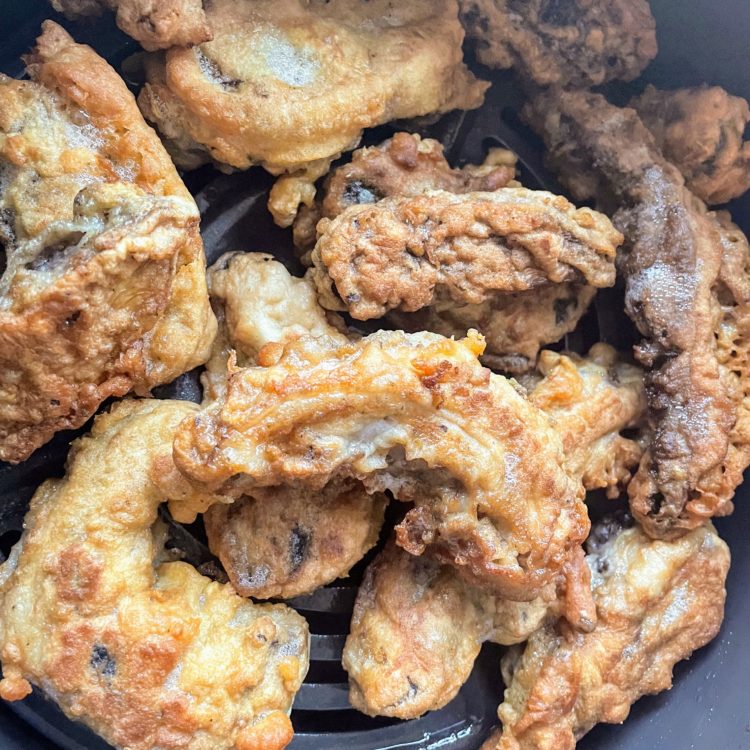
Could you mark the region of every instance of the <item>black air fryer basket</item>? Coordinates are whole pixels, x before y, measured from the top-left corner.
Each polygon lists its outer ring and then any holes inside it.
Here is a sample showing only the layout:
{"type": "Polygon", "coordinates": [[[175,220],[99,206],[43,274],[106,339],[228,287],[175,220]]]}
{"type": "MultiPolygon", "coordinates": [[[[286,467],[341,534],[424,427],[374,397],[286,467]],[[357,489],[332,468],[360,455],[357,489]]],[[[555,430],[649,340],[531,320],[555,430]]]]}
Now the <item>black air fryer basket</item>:
{"type": "MultiPolygon", "coordinates": [[[[497,722],[496,709],[503,697],[499,665],[501,648],[486,644],[469,681],[449,705],[418,720],[371,719],[350,708],[346,678],[340,661],[356,591],[369,556],[346,578],[290,603],[308,619],[312,635],[310,671],[294,703],[292,718],[296,734],[289,750],[396,750],[477,749],[497,722]]],[[[578,744],[582,750],[627,750],[750,749],[750,597],[745,593],[750,584],[750,484],[738,490],[734,515],[715,524],[733,551],[725,622],[718,638],[676,668],[673,690],[637,702],[624,726],[599,725],[578,744]]],[[[660,54],[635,85],[611,87],[609,95],[620,102],[649,82],[665,89],[708,82],[750,99],[750,0],[650,0],[657,22],[660,54]]],[[[275,227],[265,206],[272,179],[259,169],[224,176],[208,166],[184,176],[202,212],[202,232],[209,264],[228,250],[270,251],[297,273],[289,232],[275,227]]],[[[451,163],[480,162],[489,146],[504,145],[518,154],[523,185],[563,192],[553,177],[542,167],[542,144],[517,118],[522,97],[511,76],[475,67],[481,76],[494,82],[484,106],[476,112],[452,113],[430,126],[408,123],[404,127],[441,140],[451,163]]],[[[24,72],[19,57],[31,48],[44,18],[56,18],[80,41],[90,44],[117,68],[138,46],[118,31],[109,17],[85,24],[69,23],[55,14],[45,0],[0,0],[0,71],[19,77],[24,72]]],[[[15,705],[0,702],[0,750],[107,750],[109,746],[82,725],[70,721],[38,691],[15,705]]],[[[5,555],[18,537],[31,493],[46,477],[60,475],[70,439],[77,433],[62,433],[18,467],[0,463],[0,551],[5,555]]],[[[623,349],[633,342],[632,330],[621,322],[613,328],[607,306],[622,304],[611,294],[600,295],[597,309],[587,315],[578,331],[564,341],[566,347],[582,351],[601,338],[623,349]]],[[[198,527],[186,529],[172,523],[172,543],[195,565],[214,563],[198,527]]],[[[156,396],[199,400],[201,395],[195,372],[157,390],[156,396]]],[[[750,235],[750,194],[730,206],[735,221],[750,235]]],[[[367,132],[366,143],[378,143],[394,131],[386,127],[367,132]]]]}

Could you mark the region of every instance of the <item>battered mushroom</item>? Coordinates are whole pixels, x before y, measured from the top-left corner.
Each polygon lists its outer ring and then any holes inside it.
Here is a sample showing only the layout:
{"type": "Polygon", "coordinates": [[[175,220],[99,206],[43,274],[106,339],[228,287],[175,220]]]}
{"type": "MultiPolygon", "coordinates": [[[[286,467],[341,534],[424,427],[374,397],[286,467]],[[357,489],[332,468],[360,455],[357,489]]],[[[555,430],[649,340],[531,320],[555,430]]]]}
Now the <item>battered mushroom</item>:
{"type": "Polygon", "coordinates": [[[321,304],[330,309],[346,309],[353,317],[364,320],[381,316],[389,310],[415,311],[444,298],[457,303],[480,304],[497,293],[518,292],[558,283],[585,281],[600,288],[613,285],[615,276],[614,255],[622,237],[606,217],[586,208],[577,209],[562,196],[520,188],[506,188],[492,192],[456,195],[439,190],[412,197],[385,199],[374,205],[351,206],[335,219],[321,222],[310,274],[318,289],[321,304]]]}
{"type": "Polygon", "coordinates": [[[154,132],[145,124],[127,87],[110,67],[87,46],[75,44],[63,28],[46,21],[36,49],[26,60],[31,81],[0,77],[0,237],[8,261],[0,282],[0,460],[21,461],[58,431],[82,425],[105,398],[134,390],[142,395],[206,360],[215,329],[206,291],[203,249],[198,230],[199,213],[154,132]]]}
{"type": "Polygon", "coordinates": [[[80,17],[99,15],[107,9],[116,12],[117,25],[126,33],[141,43],[146,50],[153,50],[198,44],[210,40],[212,36],[203,8],[202,0],[50,0],[54,9],[73,19],[80,17]]]}
{"type": "MultiPolygon", "coordinates": [[[[321,218],[333,219],[352,205],[374,203],[385,198],[417,195],[433,190],[445,190],[452,193],[491,191],[513,184],[515,157],[510,151],[491,149],[483,165],[452,169],[444,157],[442,146],[436,141],[405,133],[398,133],[381,145],[355,151],[351,162],[333,170],[326,180],[314,206],[301,209],[294,226],[295,242],[306,263],[317,238],[316,227],[321,218]]],[[[387,319],[397,327],[412,332],[427,330],[447,336],[462,337],[471,328],[477,328],[486,338],[487,350],[482,360],[487,365],[506,372],[520,373],[532,369],[541,346],[557,341],[574,329],[594,297],[595,289],[585,284],[563,283],[519,293],[495,295],[479,304],[458,304],[452,300],[441,300],[415,313],[390,312],[387,319]]]]}
{"type": "Polygon", "coordinates": [[[723,88],[703,86],[664,92],[649,85],[642,95],[632,100],[630,105],[636,110],[666,158],[680,170],[690,190],[708,204],[724,203],[741,195],[750,188],[750,141],[743,139],[746,126],[750,123],[750,107],[745,99],[729,95],[723,88]]]}
{"type": "Polygon", "coordinates": [[[91,434],[74,443],[64,478],[45,481],[34,496],[21,539],[0,571],[0,650],[3,672],[0,696],[7,700],[21,699],[30,692],[29,681],[43,689],[70,717],[84,722],[114,746],[131,750],[201,750],[266,748],[280,750],[291,740],[292,729],[288,714],[308,665],[308,630],[303,618],[284,606],[256,605],[237,596],[229,585],[214,583],[183,562],[154,565],[156,546],[152,528],[166,493],[161,481],[170,477],[170,492],[179,484],[171,458],[173,433],[181,421],[198,411],[190,402],[154,401],[123,401],[96,419],[91,434]]]}
{"type": "MultiPolygon", "coordinates": [[[[565,473],[560,442],[547,418],[508,381],[479,366],[482,343],[474,332],[463,342],[425,333],[379,332],[354,343],[341,344],[332,339],[305,337],[287,345],[274,363],[230,373],[226,398],[184,423],[175,438],[175,462],[194,483],[236,497],[263,487],[291,484],[316,490],[347,475],[362,480],[369,491],[389,489],[398,499],[416,503],[403,522],[399,543],[417,555],[425,551],[456,566],[467,579],[487,586],[510,599],[532,600],[568,563],[589,528],[582,487],[565,473]]],[[[198,502],[174,508],[177,520],[189,520],[204,508],[198,502]]]]}
{"type": "Polygon", "coordinates": [[[671,688],[673,666],[715,637],[723,620],[725,595],[724,585],[730,561],[729,551],[710,523],[695,529],[677,541],[653,541],[637,527],[618,532],[611,523],[595,527],[588,543],[593,592],[598,617],[597,628],[591,633],[575,632],[563,624],[546,624],[532,635],[525,647],[511,650],[503,659],[503,674],[506,686],[505,699],[498,711],[503,728],[483,745],[483,750],[535,750],[542,748],[572,750],[583,735],[599,722],[620,723],[626,719],[632,704],[641,696],[671,688]]]}
{"type": "Polygon", "coordinates": [[[550,161],[579,199],[596,197],[608,205],[620,206],[614,220],[627,239],[621,265],[626,284],[626,310],[646,339],[636,349],[637,358],[651,370],[646,382],[653,439],[629,488],[632,511],[652,537],[673,538],[702,524],[706,518],[731,512],[733,492],[750,457],[747,447],[744,398],[748,357],[745,341],[750,293],[745,240],[738,228],[724,224],[685,188],[680,172],[666,161],[634,110],[610,105],[602,96],[581,91],[543,94],[526,113],[548,143],[550,161]]]}
{"type": "Polygon", "coordinates": [[[458,0],[420,1],[396,4],[388,0],[333,0],[324,3],[295,0],[214,0],[205,9],[214,40],[191,49],[175,49],[149,57],[146,63],[147,83],[138,100],[144,112],[161,130],[178,165],[189,169],[211,160],[224,167],[245,169],[257,163],[281,178],[272,190],[269,206],[278,224],[291,225],[300,203],[310,204],[315,196],[314,181],[327,172],[332,160],[357,145],[363,129],[393,120],[480,106],[488,84],[477,81],[462,62],[463,30],[458,19],[458,0]]]}
{"type": "MultiPolygon", "coordinates": [[[[442,565],[426,557],[414,557],[390,543],[369,567],[357,596],[350,631],[343,653],[343,664],[349,675],[351,704],[367,714],[413,718],[449,703],[468,677],[482,643],[487,640],[507,645],[523,642],[543,621],[564,616],[580,630],[591,630],[596,617],[590,598],[588,569],[581,556],[572,560],[568,571],[531,602],[513,602],[466,583],[452,566],[442,565]]],[[[539,365],[540,377],[527,379],[531,400],[553,417],[555,428],[562,438],[568,472],[581,478],[586,489],[606,488],[613,490],[626,483],[630,472],[638,463],[641,447],[620,432],[640,425],[646,408],[640,369],[619,361],[613,349],[598,343],[586,358],[543,351],[539,365]]]]}
{"type": "MultiPolygon", "coordinates": [[[[240,594],[257,598],[287,598],[304,594],[345,575],[378,540],[387,501],[382,492],[369,495],[359,481],[333,482],[317,492],[286,486],[254,491],[252,496],[243,496],[231,505],[214,505],[204,517],[210,548],[220,559],[234,587],[240,594]]],[[[344,344],[347,340],[328,320],[337,317],[319,308],[314,289],[306,280],[292,277],[284,267],[270,256],[257,253],[229,253],[221,258],[208,272],[210,295],[220,323],[220,332],[207,372],[202,376],[206,404],[225,395],[228,349],[234,350],[237,361],[244,367],[265,359],[288,342],[305,335],[328,336],[344,344]]]]}
{"type": "Polygon", "coordinates": [[[351,161],[331,171],[312,205],[302,207],[294,223],[294,243],[309,265],[309,253],[313,248],[317,239],[316,226],[321,218],[333,219],[350,206],[374,203],[386,197],[411,196],[434,190],[443,190],[453,193],[492,191],[515,183],[515,155],[503,149],[491,149],[483,165],[468,165],[459,169],[451,168],[444,156],[443,147],[438,141],[399,131],[391,138],[376,146],[359,149],[354,152],[351,161]]]}
{"type": "Polygon", "coordinates": [[[628,81],[636,78],[656,55],[657,47],[655,23],[647,0],[528,0],[460,0],[462,18],[468,37],[475,41],[479,61],[494,68],[514,68],[540,86],[572,84],[576,86],[587,87],[619,79],[628,81]]]}

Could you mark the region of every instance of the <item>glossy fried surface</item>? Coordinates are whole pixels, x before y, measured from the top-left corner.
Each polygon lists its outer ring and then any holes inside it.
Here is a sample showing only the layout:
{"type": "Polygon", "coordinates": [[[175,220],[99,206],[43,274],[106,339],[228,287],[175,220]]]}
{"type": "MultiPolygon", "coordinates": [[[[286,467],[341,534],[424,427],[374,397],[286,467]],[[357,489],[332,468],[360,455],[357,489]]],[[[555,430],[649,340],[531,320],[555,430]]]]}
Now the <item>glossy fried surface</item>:
{"type": "Polygon", "coordinates": [[[374,203],[387,197],[418,195],[431,190],[443,190],[453,193],[492,191],[512,183],[515,176],[515,158],[510,152],[500,149],[491,149],[483,165],[467,165],[461,168],[452,168],[445,158],[442,145],[436,140],[404,132],[398,132],[391,138],[378,145],[355,150],[350,162],[334,169],[327,177],[312,206],[301,208],[294,225],[294,239],[297,249],[302,253],[308,253],[314,246],[317,238],[316,225],[321,218],[333,219],[350,206],[374,203]]]}
{"type": "Polygon", "coordinates": [[[520,3],[513,0],[460,0],[462,18],[468,37],[475,42],[479,61],[493,68],[513,68],[539,86],[572,84],[583,88],[619,79],[634,80],[657,54],[655,22],[647,0],[609,0],[605,3],[594,0],[526,0],[520,3]]]}
{"type": "MultiPolygon", "coordinates": [[[[351,480],[331,483],[317,492],[286,486],[254,491],[252,496],[243,496],[230,505],[216,504],[204,516],[210,549],[219,557],[235,589],[244,596],[289,598],[307,593],[346,574],[378,540],[387,500],[383,493],[368,494],[360,482],[351,480]]],[[[311,283],[294,277],[271,256],[258,253],[231,253],[220,258],[208,272],[209,289],[221,328],[207,372],[203,375],[204,405],[225,395],[228,349],[233,349],[239,365],[248,366],[273,355],[275,350],[303,335],[328,336],[343,343],[348,340],[328,320],[335,316],[320,309],[311,283]]]]}
{"type": "Polygon", "coordinates": [[[527,113],[548,144],[550,161],[578,198],[594,197],[618,207],[614,221],[626,237],[621,267],[626,283],[626,310],[644,337],[635,354],[650,371],[646,381],[652,437],[636,476],[629,486],[631,510],[651,536],[670,539],[702,524],[706,518],[731,512],[731,502],[744,452],[732,449],[738,417],[744,412],[745,347],[728,351],[726,342],[718,344],[723,321],[730,320],[730,337],[741,339],[748,299],[748,277],[741,251],[745,239],[737,228],[731,229],[733,252],[726,252],[726,229],[684,185],[682,177],[664,158],[634,110],[612,106],[602,96],[578,91],[540,97],[527,113]],[[728,274],[722,269],[731,258],[734,270],[728,274]],[[727,275],[734,277],[730,286],[726,282],[727,275]]]}
{"type": "Polygon", "coordinates": [[[156,401],[123,401],[96,419],[91,433],[74,444],[64,478],[45,481],[33,498],[22,538],[0,570],[0,650],[3,672],[0,695],[11,701],[27,695],[30,682],[42,688],[70,717],[83,721],[112,745],[133,750],[215,750],[219,748],[284,748],[293,734],[288,712],[308,666],[308,630],[303,618],[284,606],[256,605],[237,596],[229,586],[210,581],[181,561],[154,566],[157,547],[152,530],[159,504],[166,498],[161,481],[176,474],[171,457],[172,436],[180,421],[198,411],[190,402],[156,401]]]}
{"type": "Polygon", "coordinates": [[[533,369],[541,348],[545,345],[556,342],[574,330],[595,296],[596,288],[588,285],[566,282],[510,294],[499,294],[477,304],[456,304],[449,300],[441,301],[413,313],[390,312],[388,316],[390,322],[407,331],[429,330],[445,336],[461,337],[471,328],[479,330],[485,338],[487,347],[482,359],[483,364],[496,370],[514,374],[521,374],[533,369]]]}
{"type": "MultiPolygon", "coordinates": [[[[590,598],[590,576],[581,554],[560,577],[531,602],[513,602],[463,581],[452,566],[440,565],[426,556],[415,557],[391,544],[369,566],[357,598],[342,661],[350,677],[350,700],[355,707],[368,714],[413,718],[449,703],[469,676],[482,642],[490,640],[507,646],[525,641],[545,620],[563,616],[579,630],[592,630],[596,618],[590,598]]],[[[621,362],[610,347],[598,343],[585,358],[546,351],[540,356],[538,377],[527,379],[531,400],[553,417],[555,428],[562,438],[568,470],[581,479],[588,490],[627,482],[627,471],[639,462],[639,446],[619,433],[642,423],[645,407],[641,374],[637,367],[621,362]]]]}
{"type": "Polygon", "coordinates": [[[705,86],[665,91],[649,85],[641,96],[633,99],[630,104],[650,131],[666,159],[676,166],[684,176],[688,188],[709,205],[725,203],[741,195],[750,188],[750,141],[744,139],[745,128],[750,122],[750,108],[747,101],[740,97],[732,96],[719,86],[705,86]]]}
{"type": "Polygon", "coordinates": [[[463,30],[459,22],[457,0],[393,4],[388,0],[335,0],[326,3],[295,0],[214,0],[205,8],[214,40],[191,49],[173,49],[149,59],[146,66],[147,83],[138,100],[148,119],[155,123],[170,142],[170,150],[179,166],[190,168],[209,161],[243,170],[258,163],[273,174],[292,173],[272,190],[270,205],[278,224],[291,225],[300,202],[311,203],[315,191],[312,182],[327,171],[332,159],[357,145],[363,129],[393,120],[480,106],[487,84],[477,81],[462,62],[463,30]]]}
{"type": "Polygon", "coordinates": [[[71,18],[99,15],[107,9],[116,12],[117,25],[126,33],[141,43],[146,50],[155,50],[178,46],[187,46],[201,43],[213,38],[204,12],[202,0],[50,0],[53,8],[71,18]]]}
{"type": "Polygon", "coordinates": [[[144,122],[127,87],[107,63],[52,22],[45,22],[37,47],[27,60],[31,82],[0,77],[0,236],[8,261],[0,283],[0,460],[21,461],[58,431],[82,425],[105,398],[134,391],[143,394],[205,360],[215,329],[205,285],[203,249],[198,230],[198,210],[153,131],[144,122]]]}
{"type": "MultiPolygon", "coordinates": [[[[425,551],[456,566],[467,579],[479,582],[510,598],[529,600],[559,573],[588,531],[588,521],[580,487],[565,473],[559,441],[545,416],[504,379],[481,367],[476,359],[483,345],[475,334],[460,342],[434,335],[379,332],[354,343],[340,344],[329,339],[305,337],[287,345],[274,363],[231,373],[226,398],[183,424],[175,439],[175,459],[179,469],[199,487],[214,488],[232,496],[286,483],[318,490],[334,478],[352,476],[361,480],[370,492],[388,489],[399,499],[416,503],[400,526],[399,543],[416,555],[425,551]]],[[[192,518],[186,504],[176,510],[181,521],[192,518]]],[[[199,502],[191,510],[201,512],[199,502]]]]}
{"type": "Polygon", "coordinates": [[[483,750],[538,750],[573,750],[577,740],[599,722],[619,723],[625,720],[633,703],[641,696],[671,688],[673,666],[716,636],[724,615],[725,581],[730,561],[729,550],[709,523],[674,541],[652,540],[637,527],[618,533],[606,525],[592,531],[587,559],[592,572],[592,585],[599,624],[592,633],[578,633],[559,625],[548,624],[534,633],[524,648],[511,651],[503,660],[503,672],[506,683],[505,699],[498,712],[504,728],[483,745],[483,750]]]}
{"type": "Polygon", "coordinates": [[[491,192],[456,195],[439,190],[417,196],[385,199],[374,205],[352,206],[333,220],[319,224],[319,237],[312,255],[314,267],[310,273],[318,289],[321,304],[330,309],[346,309],[353,317],[363,320],[381,316],[389,310],[416,311],[440,299],[477,304],[500,292],[518,292],[554,283],[585,281],[592,286],[612,286],[615,276],[614,257],[622,237],[606,217],[587,208],[577,209],[562,196],[520,188],[506,188],[491,192]]]}

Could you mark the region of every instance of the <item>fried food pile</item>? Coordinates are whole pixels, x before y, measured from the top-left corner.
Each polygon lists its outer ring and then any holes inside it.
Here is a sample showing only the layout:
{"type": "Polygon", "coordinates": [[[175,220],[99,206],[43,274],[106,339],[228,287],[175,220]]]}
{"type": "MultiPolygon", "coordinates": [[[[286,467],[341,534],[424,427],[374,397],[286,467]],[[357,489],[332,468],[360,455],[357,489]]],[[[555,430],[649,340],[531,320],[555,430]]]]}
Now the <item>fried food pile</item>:
{"type": "MultiPolygon", "coordinates": [[[[116,10],[118,25],[142,44],[145,81],[137,103],[113,68],[50,21],[26,61],[29,81],[0,77],[0,237],[6,261],[0,283],[0,460],[21,461],[60,430],[80,427],[98,411],[88,432],[72,443],[63,477],[46,480],[34,494],[19,540],[0,567],[0,698],[19,701],[36,688],[121,750],[282,750],[293,739],[291,708],[309,667],[309,626],[280,598],[305,611],[299,597],[364,570],[342,656],[352,707],[368,715],[411,719],[448,704],[468,679],[484,643],[503,645],[504,700],[482,750],[571,749],[597,722],[623,722],[638,697],[670,688],[673,666],[716,636],[723,618],[729,551],[709,519],[728,514],[750,456],[750,245],[728,212],[708,209],[740,196],[750,185],[747,102],[716,87],[645,91],[622,108],[589,87],[637,78],[656,53],[655,23],[646,1],[475,0],[393,3],[382,0],[168,0],[51,0],[71,18],[116,10]],[[279,178],[267,196],[275,222],[288,229],[289,253],[262,232],[205,268],[198,209],[166,152],[185,170],[209,163],[225,171],[260,166],[279,178]],[[457,160],[456,150],[475,121],[452,115],[443,143],[413,132],[448,110],[478,108],[488,87],[464,64],[464,27],[470,60],[513,71],[526,102],[521,115],[545,142],[547,162],[575,201],[519,183],[539,176],[486,137],[471,148],[482,164],[457,160]],[[103,402],[132,392],[141,397],[177,378],[202,386],[201,404],[162,398],[103,402]],[[162,518],[196,543],[209,566],[174,545],[162,518]],[[626,341],[631,321],[640,339],[630,352],[605,342],[626,341]]],[[[210,183],[200,199],[209,208],[215,192],[210,183]]]]}
{"type": "Polygon", "coordinates": [[[298,614],[283,605],[256,605],[239,597],[230,586],[210,581],[185,562],[154,564],[159,551],[152,530],[160,503],[179,488],[171,455],[172,440],[179,423],[198,409],[190,402],[128,400],[97,418],[90,434],[73,445],[64,478],[45,481],[34,496],[21,540],[0,570],[0,651],[4,665],[0,696],[11,701],[29,694],[30,682],[43,688],[70,717],[83,721],[113,745],[135,749],[284,748],[293,734],[288,712],[308,667],[308,626],[298,614]]]}
{"type": "Polygon", "coordinates": [[[59,430],[81,426],[106,398],[134,391],[142,395],[206,360],[216,326],[208,302],[198,210],[153,131],[145,124],[128,89],[113,69],[90,48],[76,44],[60,26],[46,21],[36,48],[27,59],[28,82],[0,76],[0,235],[7,262],[0,283],[0,460],[21,461],[59,430]]]}
{"type": "Polygon", "coordinates": [[[190,168],[212,161],[226,168],[246,169],[257,163],[280,178],[270,196],[270,209],[280,226],[291,225],[300,203],[310,204],[315,196],[314,180],[326,173],[333,159],[357,146],[363,130],[388,121],[480,106],[488,84],[476,80],[463,63],[462,43],[464,34],[458,19],[458,0],[425,1],[395,4],[389,1],[335,0],[326,3],[297,0],[214,0],[205,8],[213,40],[192,48],[175,47],[146,59],[146,84],[138,99],[145,116],[162,131],[178,166],[190,168]]]}

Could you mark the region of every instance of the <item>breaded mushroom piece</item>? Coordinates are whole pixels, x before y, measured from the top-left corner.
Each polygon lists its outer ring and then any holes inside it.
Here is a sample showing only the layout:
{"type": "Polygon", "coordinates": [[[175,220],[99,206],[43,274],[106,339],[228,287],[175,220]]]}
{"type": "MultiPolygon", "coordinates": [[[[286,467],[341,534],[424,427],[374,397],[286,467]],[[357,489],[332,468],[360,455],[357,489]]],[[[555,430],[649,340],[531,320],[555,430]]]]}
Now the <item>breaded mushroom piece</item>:
{"type": "MultiPolygon", "coordinates": [[[[303,261],[308,264],[317,238],[316,227],[321,218],[333,219],[352,205],[372,204],[385,198],[417,195],[433,190],[443,190],[453,193],[486,192],[517,185],[515,181],[515,156],[505,149],[491,149],[483,164],[452,169],[445,158],[441,144],[433,140],[401,132],[379,145],[355,151],[351,162],[334,169],[326,179],[312,207],[302,207],[294,225],[294,239],[303,261]]],[[[485,337],[487,348],[482,360],[484,364],[503,372],[520,373],[531,370],[541,347],[556,342],[574,329],[595,296],[595,288],[586,284],[562,283],[524,292],[494,295],[480,304],[458,303],[451,299],[440,300],[414,313],[405,313],[394,310],[386,316],[390,324],[410,332],[428,330],[446,336],[463,337],[470,328],[478,329],[485,337]]]]}
{"type": "Polygon", "coordinates": [[[512,649],[503,659],[503,674],[507,689],[498,713],[503,727],[482,746],[482,750],[574,750],[577,741],[597,723],[621,723],[628,715],[632,704],[642,696],[671,688],[673,666],[717,636],[724,615],[725,581],[730,562],[729,550],[709,522],[675,541],[652,540],[638,527],[620,530],[611,522],[593,528],[587,554],[598,618],[596,630],[589,633],[575,632],[561,623],[547,623],[532,635],[525,646],[512,649]]]}
{"type": "Polygon", "coordinates": [[[657,54],[656,25],[647,0],[569,0],[565,2],[558,0],[460,0],[462,21],[469,37],[476,43],[477,57],[485,65],[495,68],[514,68],[523,76],[539,86],[551,85],[588,87],[616,80],[634,80],[657,54]]]}
{"type": "MultiPolygon", "coordinates": [[[[402,523],[399,543],[415,555],[426,552],[456,566],[467,579],[487,586],[501,595],[520,600],[533,599],[568,563],[589,529],[582,486],[565,472],[560,441],[547,417],[531,404],[514,384],[480,366],[478,359],[483,342],[473,331],[466,340],[456,341],[428,333],[379,332],[354,343],[343,344],[323,338],[304,337],[287,345],[272,363],[230,373],[226,398],[183,423],[175,439],[175,462],[195,486],[237,497],[260,488],[290,484],[317,490],[332,480],[348,476],[362,480],[369,492],[390,490],[397,499],[416,503],[402,523]]],[[[176,520],[188,521],[204,509],[199,501],[174,508],[176,520]]]]}
{"type": "MultiPolygon", "coordinates": [[[[235,589],[242,595],[257,598],[288,598],[308,593],[346,574],[378,540],[387,500],[383,493],[369,494],[358,480],[336,481],[317,491],[286,486],[256,490],[228,505],[216,504],[203,516],[210,549],[218,556],[235,589]]],[[[233,351],[238,366],[249,366],[266,359],[284,345],[304,335],[326,336],[344,343],[348,340],[333,324],[336,316],[319,307],[313,286],[306,280],[293,277],[274,257],[258,253],[228,253],[208,270],[209,289],[221,330],[202,380],[205,405],[225,395],[228,352],[233,351]]]]}
{"type": "Polygon", "coordinates": [[[318,227],[318,240],[312,254],[313,267],[309,273],[318,290],[320,303],[328,309],[348,311],[356,319],[364,320],[380,317],[392,309],[410,313],[442,300],[476,305],[499,293],[513,293],[568,282],[584,282],[597,287],[610,287],[615,281],[615,253],[623,238],[606,216],[585,208],[578,209],[563,197],[524,188],[505,188],[492,192],[456,194],[436,190],[418,196],[387,198],[373,205],[352,206],[333,220],[323,220],[318,227]]]}
{"type": "Polygon", "coordinates": [[[745,99],[730,94],[718,86],[705,86],[667,91],[649,85],[641,96],[634,98],[630,103],[651,133],[666,159],[676,166],[684,177],[688,188],[709,205],[721,204],[740,196],[750,188],[750,140],[744,140],[745,127],[750,123],[750,107],[745,99]]]}
{"type": "Polygon", "coordinates": [[[89,47],[75,43],[63,29],[48,20],[27,63],[30,81],[0,76],[0,238],[8,261],[0,282],[0,460],[22,461],[57,431],[81,426],[107,397],[134,391],[142,395],[206,360],[216,327],[208,300],[198,210],[154,132],[144,122],[129,91],[114,70],[89,47]]]}
{"type": "Polygon", "coordinates": [[[212,35],[203,7],[203,0],[50,0],[54,9],[72,19],[99,15],[108,10],[115,12],[118,27],[127,34],[138,41],[145,49],[150,51],[174,47],[194,45],[210,40],[212,35]]]}
{"type": "Polygon", "coordinates": [[[211,160],[223,168],[246,169],[258,163],[274,175],[283,175],[271,191],[269,207],[278,225],[290,226],[301,203],[311,204],[315,194],[314,181],[327,172],[332,160],[357,146],[363,129],[398,119],[479,107],[488,84],[476,80],[463,62],[463,30],[459,22],[457,0],[425,0],[395,4],[389,0],[333,0],[324,3],[299,0],[213,0],[205,9],[214,40],[191,49],[176,48],[146,59],[146,86],[138,98],[146,118],[158,125],[178,166],[191,169],[211,160]]]}
{"type": "Polygon", "coordinates": [[[0,696],[8,701],[24,698],[36,684],[71,718],[82,721],[114,746],[131,750],[236,750],[241,747],[280,750],[292,739],[292,728],[288,713],[308,667],[308,627],[301,616],[282,605],[258,605],[241,599],[229,585],[213,582],[184,562],[154,563],[158,546],[152,530],[160,503],[181,487],[171,456],[174,431],[182,420],[196,414],[197,406],[187,402],[161,400],[125,400],[97,418],[90,434],[74,443],[64,478],[45,481],[34,495],[22,538],[0,569],[0,655],[3,671],[0,696]]]}
{"type": "MultiPolygon", "coordinates": [[[[571,568],[530,602],[516,602],[493,595],[484,588],[467,584],[452,566],[440,564],[426,556],[414,557],[390,542],[367,569],[355,603],[350,632],[343,652],[343,664],[349,675],[351,704],[364,713],[410,719],[449,703],[468,678],[482,643],[489,640],[506,646],[522,642],[544,622],[564,617],[579,630],[592,630],[596,618],[590,592],[590,576],[582,555],[571,560],[571,568]]],[[[562,438],[568,471],[580,478],[587,491],[604,487],[612,491],[626,483],[630,472],[637,466],[641,450],[638,443],[621,435],[623,430],[641,426],[646,412],[642,370],[619,360],[611,347],[598,343],[585,358],[545,351],[540,358],[538,377],[526,378],[531,400],[553,417],[555,428],[562,438]]]]}

